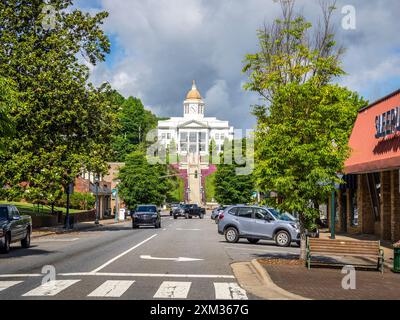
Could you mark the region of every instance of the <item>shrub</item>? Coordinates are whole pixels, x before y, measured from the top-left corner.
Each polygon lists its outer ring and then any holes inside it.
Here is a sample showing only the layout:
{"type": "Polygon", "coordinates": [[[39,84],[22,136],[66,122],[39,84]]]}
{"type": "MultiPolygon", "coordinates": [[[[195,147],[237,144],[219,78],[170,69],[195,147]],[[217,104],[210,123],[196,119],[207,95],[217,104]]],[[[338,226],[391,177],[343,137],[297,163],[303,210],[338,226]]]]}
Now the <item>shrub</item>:
{"type": "MultiPolygon", "coordinates": [[[[94,208],[95,204],[95,196],[89,193],[82,193],[76,192],[70,195],[70,207],[71,209],[84,210],[89,210],[94,208]]],[[[66,206],[67,200],[67,196],[65,193],[62,198],[62,199],[57,202],[57,206],[65,208],[66,206]]]]}

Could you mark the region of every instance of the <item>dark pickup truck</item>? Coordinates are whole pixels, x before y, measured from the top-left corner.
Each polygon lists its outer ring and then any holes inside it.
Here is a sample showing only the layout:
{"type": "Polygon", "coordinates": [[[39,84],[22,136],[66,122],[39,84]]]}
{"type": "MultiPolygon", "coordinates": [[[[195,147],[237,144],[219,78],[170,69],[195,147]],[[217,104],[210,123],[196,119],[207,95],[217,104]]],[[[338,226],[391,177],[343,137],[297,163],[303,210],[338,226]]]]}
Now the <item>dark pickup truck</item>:
{"type": "Polygon", "coordinates": [[[206,213],[205,209],[200,207],[196,204],[182,204],[176,209],[175,209],[173,213],[174,219],[176,219],[179,217],[185,217],[185,219],[191,219],[194,217],[198,217],[201,219],[203,219],[206,213]]]}
{"type": "Polygon", "coordinates": [[[10,251],[10,247],[11,243],[19,242],[20,240],[22,248],[29,248],[32,228],[32,220],[30,216],[21,216],[18,210],[15,206],[11,205],[0,205],[0,253],[7,253],[10,251]]]}

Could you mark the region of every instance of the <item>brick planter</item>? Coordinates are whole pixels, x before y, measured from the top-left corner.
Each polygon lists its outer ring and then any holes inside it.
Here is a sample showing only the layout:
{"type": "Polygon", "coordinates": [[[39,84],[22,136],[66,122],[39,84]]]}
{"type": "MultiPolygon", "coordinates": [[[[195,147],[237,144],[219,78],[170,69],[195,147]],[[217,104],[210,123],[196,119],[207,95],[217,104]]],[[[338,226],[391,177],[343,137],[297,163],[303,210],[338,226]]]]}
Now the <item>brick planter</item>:
{"type": "Polygon", "coordinates": [[[32,216],[32,222],[33,228],[53,227],[54,227],[58,225],[58,221],[57,216],[32,216]]]}

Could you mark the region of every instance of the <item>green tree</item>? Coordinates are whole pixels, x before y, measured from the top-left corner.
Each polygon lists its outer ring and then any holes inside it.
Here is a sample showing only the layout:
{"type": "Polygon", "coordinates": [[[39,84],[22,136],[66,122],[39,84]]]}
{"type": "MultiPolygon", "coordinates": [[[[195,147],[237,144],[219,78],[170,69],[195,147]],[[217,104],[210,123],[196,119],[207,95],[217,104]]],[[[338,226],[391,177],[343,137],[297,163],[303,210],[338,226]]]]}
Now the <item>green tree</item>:
{"type": "Polygon", "coordinates": [[[18,104],[18,99],[17,94],[14,89],[16,87],[9,81],[4,78],[0,77],[0,152],[2,152],[4,148],[4,144],[5,140],[9,138],[13,135],[15,131],[14,125],[9,115],[10,110],[12,106],[18,104]]]}
{"type": "Polygon", "coordinates": [[[113,147],[115,160],[120,161],[125,161],[126,156],[133,152],[139,144],[144,144],[146,141],[146,136],[149,131],[157,127],[157,117],[148,110],[145,109],[140,99],[132,97],[122,100],[119,98],[117,102],[120,103],[120,109],[117,116],[118,117],[118,121],[114,135],[113,147]]]}
{"type": "Polygon", "coordinates": [[[140,148],[127,156],[126,161],[126,166],[120,170],[119,178],[121,181],[119,190],[121,196],[129,207],[134,207],[139,204],[155,204],[160,205],[165,202],[167,195],[172,188],[171,180],[165,177],[169,175],[167,165],[158,164],[154,165],[150,164],[147,158],[144,150],[140,148]]]}
{"type": "MultiPolygon", "coordinates": [[[[255,188],[253,174],[239,175],[237,169],[245,167],[243,165],[234,163],[233,154],[234,153],[233,142],[227,140],[224,144],[224,152],[221,156],[221,164],[217,165],[217,170],[213,179],[214,187],[214,192],[215,198],[219,204],[225,205],[234,204],[245,204],[251,202],[255,188]]],[[[244,156],[247,154],[246,149],[246,139],[243,139],[242,148],[242,155],[244,156]]]]}
{"type": "Polygon", "coordinates": [[[0,158],[0,180],[17,189],[21,188],[21,182],[30,182],[23,187],[26,197],[32,200],[44,200],[53,202],[61,196],[61,190],[70,184],[83,168],[101,173],[107,169],[105,161],[110,149],[114,116],[107,99],[108,85],[96,88],[88,82],[89,72],[88,63],[93,65],[104,60],[105,54],[109,52],[109,40],[101,29],[101,25],[108,14],[104,12],[91,15],[72,8],[72,0],[53,0],[49,2],[55,13],[54,25],[48,29],[44,23],[47,13],[44,9],[47,4],[38,0],[5,0],[0,3],[0,74],[16,82],[22,106],[11,106],[10,116],[16,127],[16,136],[6,144],[4,153],[0,158]]]}
{"type": "Polygon", "coordinates": [[[366,104],[357,94],[339,86],[331,84],[334,78],[344,74],[340,66],[340,56],[343,50],[337,48],[329,20],[335,7],[328,5],[323,6],[324,25],[312,33],[312,25],[301,16],[293,14],[293,3],[284,2],[283,7],[283,19],[277,20],[271,28],[265,28],[259,33],[261,52],[247,56],[245,71],[250,72],[250,82],[246,85],[247,89],[258,92],[268,104],[256,107],[254,111],[258,119],[258,126],[256,134],[256,164],[255,179],[259,190],[265,192],[276,191],[283,200],[279,205],[275,202],[270,204],[286,211],[299,213],[302,235],[302,251],[301,258],[305,259],[305,230],[314,227],[315,218],[319,217],[319,206],[334,189],[334,182],[342,182],[335,175],[343,170],[344,162],[349,154],[348,141],[358,110],[366,104]]]}

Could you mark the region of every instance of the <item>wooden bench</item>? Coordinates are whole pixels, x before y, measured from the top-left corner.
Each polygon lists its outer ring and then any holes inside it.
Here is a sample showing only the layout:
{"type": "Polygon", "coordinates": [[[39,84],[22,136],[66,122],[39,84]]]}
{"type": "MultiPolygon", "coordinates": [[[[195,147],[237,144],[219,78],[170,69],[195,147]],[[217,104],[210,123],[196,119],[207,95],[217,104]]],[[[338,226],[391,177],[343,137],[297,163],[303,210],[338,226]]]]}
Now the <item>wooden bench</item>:
{"type": "Polygon", "coordinates": [[[380,241],[355,241],[339,240],[321,239],[307,238],[307,265],[309,270],[311,267],[311,258],[314,256],[348,256],[377,259],[377,270],[383,273],[384,271],[384,252],[380,246],[380,241]]]}

